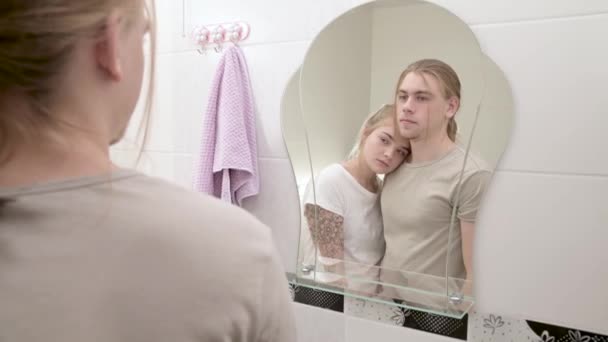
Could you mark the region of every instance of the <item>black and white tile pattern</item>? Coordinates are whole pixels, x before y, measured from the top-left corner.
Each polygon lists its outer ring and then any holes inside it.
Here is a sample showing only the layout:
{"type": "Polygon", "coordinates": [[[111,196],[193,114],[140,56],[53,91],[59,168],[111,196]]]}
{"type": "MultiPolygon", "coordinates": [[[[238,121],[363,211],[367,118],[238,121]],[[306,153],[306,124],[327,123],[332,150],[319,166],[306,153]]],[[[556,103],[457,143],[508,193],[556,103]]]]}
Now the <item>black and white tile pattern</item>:
{"type": "Polygon", "coordinates": [[[608,342],[608,336],[591,333],[554,325],[505,317],[500,315],[471,312],[461,320],[453,319],[406,309],[386,304],[356,298],[346,297],[327,292],[327,297],[322,293],[326,292],[317,289],[314,296],[306,296],[300,295],[305,288],[290,284],[290,291],[294,300],[298,302],[338,311],[332,301],[338,298],[342,300],[342,312],[350,316],[361,318],[392,325],[415,329],[468,341],[479,342],[608,342]],[[313,302],[305,302],[310,299],[314,299],[313,302]]]}

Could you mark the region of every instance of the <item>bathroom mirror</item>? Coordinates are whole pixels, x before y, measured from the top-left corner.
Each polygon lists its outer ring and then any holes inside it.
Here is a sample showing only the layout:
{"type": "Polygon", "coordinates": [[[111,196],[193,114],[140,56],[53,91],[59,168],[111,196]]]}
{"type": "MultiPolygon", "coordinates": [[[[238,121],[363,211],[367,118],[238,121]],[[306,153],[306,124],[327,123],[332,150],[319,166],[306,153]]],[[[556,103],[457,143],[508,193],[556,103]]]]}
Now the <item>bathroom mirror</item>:
{"type": "Polygon", "coordinates": [[[474,224],[484,192],[507,141],[511,126],[512,101],[508,85],[499,69],[483,54],[473,33],[465,23],[441,7],[424,1],[378,0],[355,8],[337,18],[321,31],[312,43],[302,65],[287,85],[282,103],[282,129],[298,187],[302,212],[297,267],[292,279],[299,285],[452,317],[463,317],[473,304],[472,277],[467,277],[466,265],[470,267],[474,224]],[[414,69],[400,76],[412,64],[414,69]],[[447,134],[448,125],[455,135],[447,134]]]}

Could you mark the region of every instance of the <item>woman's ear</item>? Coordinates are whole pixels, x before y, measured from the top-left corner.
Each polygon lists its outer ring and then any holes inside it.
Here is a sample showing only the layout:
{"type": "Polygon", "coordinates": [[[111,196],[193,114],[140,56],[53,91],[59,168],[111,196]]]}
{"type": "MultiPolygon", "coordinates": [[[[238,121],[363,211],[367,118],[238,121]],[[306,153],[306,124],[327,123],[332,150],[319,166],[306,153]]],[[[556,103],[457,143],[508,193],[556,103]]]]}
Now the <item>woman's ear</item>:
{"type": "Polygon", "coordinates": [[[372,132],[373,131],[368,128],[363,128],[361,131],[361,135],[360,133],[361,139],[360,144],[363,144],[366,139],[371,135],[372,132]]]}
{"type": "Polygon", "coordinates": [[[116,9],[107,18],[95,44],[95,56],[97,65],[111,80],[120,81],[123,76],[122,62],[120,58],[120,37],[122,17],[116,9]]]}

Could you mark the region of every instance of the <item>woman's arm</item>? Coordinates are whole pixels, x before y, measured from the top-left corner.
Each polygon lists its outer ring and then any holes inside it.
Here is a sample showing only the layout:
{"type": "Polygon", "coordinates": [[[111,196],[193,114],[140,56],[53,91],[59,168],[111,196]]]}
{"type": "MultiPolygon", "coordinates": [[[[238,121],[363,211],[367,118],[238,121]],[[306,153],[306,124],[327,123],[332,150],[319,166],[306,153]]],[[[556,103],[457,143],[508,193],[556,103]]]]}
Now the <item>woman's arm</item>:
{"type": "MultiPolygon", "coordinates": [[[[332,268],[334,272],[340,272],[344,255],[344,226],[343,228],[344,219],[342,216],[314,204],[307,203],[305,206],[304,215],[308,224],[313,242],[318,249],[321,256],[332,259],[338,262],[338,268],[332,267],[325,267],[329,272],[332,268]]],[[[343,274],[343,272],[337,274],[343,274]]]]}

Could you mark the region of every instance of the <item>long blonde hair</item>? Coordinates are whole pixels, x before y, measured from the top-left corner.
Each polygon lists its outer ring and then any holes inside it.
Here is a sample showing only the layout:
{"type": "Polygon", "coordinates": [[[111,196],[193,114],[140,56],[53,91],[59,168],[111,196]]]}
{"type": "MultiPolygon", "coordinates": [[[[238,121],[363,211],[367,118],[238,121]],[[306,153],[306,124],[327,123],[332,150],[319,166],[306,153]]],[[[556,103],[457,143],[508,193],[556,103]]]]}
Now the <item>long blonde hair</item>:
{"type": "Polygon", "coordinates": [[[150,73],[143,118],[137,136],[145,144],[152,101],[154,76],[155,34],[155,10],[153,1],[136,0],[3,0],[0,4],[0,96],[15,92],[26,96],[35,114],[27,116],[23,113],[12,113],[0,112],[0,164],[10,158],[12,145],[19,139],[31,139],[41,133],[54,130],[57,126],[48,110],[48,102],[52,97],[57,78],[68,63],[76,44],[82,37],[93,36],[103,28],[105,20],[114,8],[126,8],[130,11],[145,10],[150,22],[150,73]]]}
{"type": "Polygon", "coordinates": [[[395,115],[395,106],[392,104],[383,104],[377,111],[370,113],[362,125],[357,137],[354,145],[347,157],[348,160],[358,157],[361,147],[364,143],[365,139],[372,131],[381,126],[386,120],[391,119],[392,122],[395,115]]]}
{"type": "MultiPolygon", "coordinates": [[[[409,73],[426,74],[434,76],[439,82],[443,91],[443,95],[445,99],[456,97],[460,104],[461,94],[461,83],[457,74],[451,66],[444,62],[436,59],[422,59],[410,64],[401,74],[398,81],[395,92],[395,99],[399,98],[398,97],[400,86],[404,79],[409,73]]],[[[455,142],[457,133],[457,125],[454,115],[448,120],[447,130],[447,134],[450,139],[455,142]]]]}

